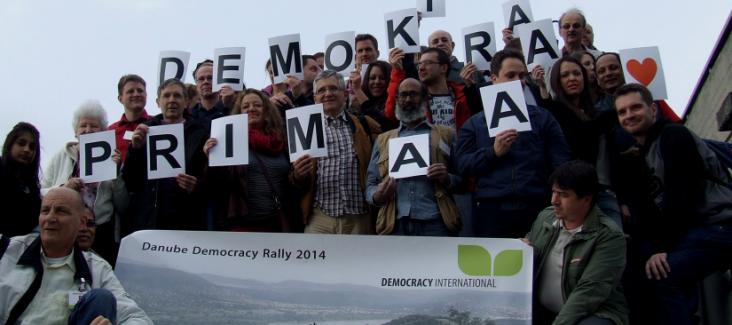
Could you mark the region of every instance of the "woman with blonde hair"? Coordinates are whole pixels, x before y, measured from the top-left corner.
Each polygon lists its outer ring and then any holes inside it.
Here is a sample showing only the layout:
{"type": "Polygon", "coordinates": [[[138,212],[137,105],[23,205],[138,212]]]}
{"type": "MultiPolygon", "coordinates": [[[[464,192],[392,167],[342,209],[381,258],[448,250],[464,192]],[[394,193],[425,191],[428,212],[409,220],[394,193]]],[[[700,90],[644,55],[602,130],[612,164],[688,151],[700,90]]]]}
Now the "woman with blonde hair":
{"type": "MultiPolygon", "coordinates": [[[[295,202],[289,192],[288,179],[290,166],[284,126],[278,110],[262,91],[249,88],[239,94],[231,113],[232,115],[247,113],[248,120],[249,164],[223,167],[209,167],[207,171],[207,181],[215,192],[213,196],[216,201],[216,225],[218,230],[238,231],[287,232],[296,230],[296,220],[300,220],[295,202]]],[[[211,138],[206,141],[203,149],[207,156],[211,149],[218,144],[217,139],[211,138]]]]}

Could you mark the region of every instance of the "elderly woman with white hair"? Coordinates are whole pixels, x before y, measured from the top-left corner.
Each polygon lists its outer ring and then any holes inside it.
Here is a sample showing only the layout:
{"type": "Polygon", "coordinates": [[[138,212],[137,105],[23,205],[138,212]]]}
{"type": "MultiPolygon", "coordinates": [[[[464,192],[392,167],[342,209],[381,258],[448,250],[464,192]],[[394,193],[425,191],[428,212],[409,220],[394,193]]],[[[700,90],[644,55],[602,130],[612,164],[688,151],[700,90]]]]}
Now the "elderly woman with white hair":
{"type": "MultiPolygon", "coordinates": [[[[81,192],[85,205],[94,213],[96,223],[89,223],[88,226],[97,228],[96,242],[91,247],[114,266],[119,244],[119,236],[120,216],[127,207],[128,197],[124,183],[121,178],[95,183],[86,183],[79,178],[79,146],[78,139],[80,135],[107,130],[108,121],[106,112],[98,101],[91,100],[81,104],[73,114],[72,125],[77,141],[68,142],[64,148],[54,156],[44,172],[41,188],[42,196],[52,188],[60,186],[65,186],[81,192]]],[[[112,158],[115,162],[120,163],[120,152],[116,150],[112,158]]]]}

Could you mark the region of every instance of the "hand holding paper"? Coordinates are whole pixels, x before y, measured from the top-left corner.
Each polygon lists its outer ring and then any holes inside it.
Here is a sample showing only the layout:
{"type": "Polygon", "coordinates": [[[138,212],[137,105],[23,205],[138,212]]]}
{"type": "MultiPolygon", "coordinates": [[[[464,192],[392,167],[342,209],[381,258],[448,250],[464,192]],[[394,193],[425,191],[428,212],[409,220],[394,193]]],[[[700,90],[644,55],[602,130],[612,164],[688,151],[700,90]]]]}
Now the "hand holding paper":
{"type": "Polygon", "coordinates": [[[506,154],[510,149],[512,145],[518,137],[518,132],[514,129],[508,129],[510,130],[505,130],[498,133],[495,140],[494,145],[494,151],[496,156],[500,157],[506,154]]]}

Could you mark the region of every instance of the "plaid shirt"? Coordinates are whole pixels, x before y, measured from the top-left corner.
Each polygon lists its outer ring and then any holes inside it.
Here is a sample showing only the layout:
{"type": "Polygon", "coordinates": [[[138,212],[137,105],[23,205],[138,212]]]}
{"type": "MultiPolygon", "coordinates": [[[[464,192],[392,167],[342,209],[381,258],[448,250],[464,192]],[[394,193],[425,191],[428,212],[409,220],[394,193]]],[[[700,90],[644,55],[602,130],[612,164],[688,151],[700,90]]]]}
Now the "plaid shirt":
{"type": "Polygon", "coordinates": [[[328,148],[328,156],[319,158],[317,173],[317,182],[314,206],[323,210],[325,214],[334,217],[345,215],[355,215],[367,213],[366,205],[363,192],[359,185],[359,177],[358,160],[354,149],[352,133],[347,121],[348,117],[345,111],[335,118],[327,117],[325,130],[328,148]]]}

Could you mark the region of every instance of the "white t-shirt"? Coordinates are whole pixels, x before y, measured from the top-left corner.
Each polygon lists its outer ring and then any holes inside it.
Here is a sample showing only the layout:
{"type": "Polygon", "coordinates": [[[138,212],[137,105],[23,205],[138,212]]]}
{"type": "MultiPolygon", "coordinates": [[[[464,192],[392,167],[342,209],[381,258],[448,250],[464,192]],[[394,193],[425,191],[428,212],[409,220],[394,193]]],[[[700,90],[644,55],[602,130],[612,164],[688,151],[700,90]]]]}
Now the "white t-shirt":
{"type": "Polygon", "coordinates": [[[430,106],[433,124],[447,126],[455,128],[455,124],[454,103],[453,99],[451,95],[447,94],[448,95],[434,95],[431,97],[430,106]]]}

